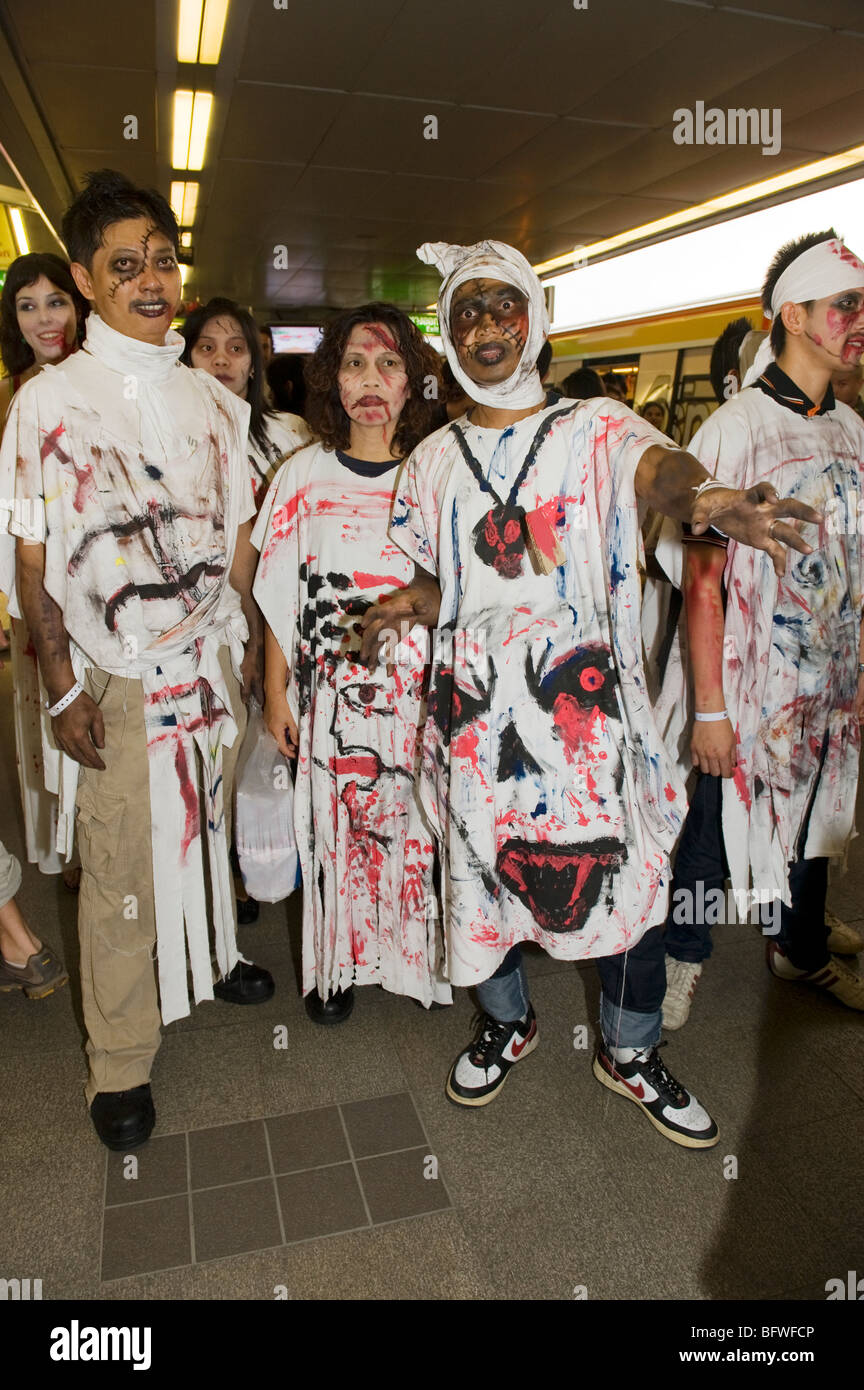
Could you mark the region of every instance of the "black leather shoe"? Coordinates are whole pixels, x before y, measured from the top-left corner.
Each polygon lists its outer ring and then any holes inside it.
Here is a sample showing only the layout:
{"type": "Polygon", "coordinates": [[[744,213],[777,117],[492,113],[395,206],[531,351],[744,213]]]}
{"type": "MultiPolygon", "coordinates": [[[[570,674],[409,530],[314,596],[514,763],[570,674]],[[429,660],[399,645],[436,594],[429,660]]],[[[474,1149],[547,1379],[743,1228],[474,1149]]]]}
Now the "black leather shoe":
{"type": "Polygon", "coordinates": [[[312,1022],[322,1025],[334,1025],[346,1021],[352,1012],[354,1005],[353,986],[344,991],[338,991],[325,1002],[322,1001],[317,989],[305,996],[304,1002],[307,1013],[312,1022]]]}
{"type": "Polygon", "coordinates": [[[155,1125],[155,1114],[150,1085],[144,1084],[127,1091],[99,1093],[93,1099],[90,1109],[91,1117],[98,1136],[104,1145],[113,1151],[126,1151],[140,1146],[147,1142],[155,1125]]]}
{"type": "Polygon", "coordinates": [[[245,900],[236,899],[238,925],[247,925],[255,923],[259,919],[260,907],[258,901],[248,896],[245,900]]]}
{"type": "Polygon", "coordinates": [[[222,980],[214,984],[214,995],[226,1002],[244,1005],[260,1004],[270,999],[275,991],[275,983],[271,974],[266,970],[255,965],[238,961],[232,971],[222,980]]]}

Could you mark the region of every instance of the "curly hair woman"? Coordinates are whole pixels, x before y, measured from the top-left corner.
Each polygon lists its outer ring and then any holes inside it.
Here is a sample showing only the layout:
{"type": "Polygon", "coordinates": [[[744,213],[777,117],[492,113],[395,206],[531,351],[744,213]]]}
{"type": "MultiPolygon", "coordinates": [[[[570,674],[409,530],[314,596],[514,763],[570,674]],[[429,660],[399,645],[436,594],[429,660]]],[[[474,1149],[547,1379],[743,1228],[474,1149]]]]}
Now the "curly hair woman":
{"type": "Polygon", "coordinates": [[[340,314],[326,326],[322,341],[307,367],[307,419],[322,441],[297,452],[276,475],[252,537],[261,554],[253,593],[265,617],[265,720],[284,754],[298,753],[294,819],[304,883],[302,984],[309,1016],[322,1025],[341,1022],[351,1014],[354,984],[377,984],[428,1005],[451,1000],[443,980],[432,882],[434,842],[419,805],[415,777],[426,659],[416,628],[398,644],[389,668],[368,669],[359,662],[359,618],[374,602],[412,582],[414,564],[388,539],[388,523],[400,462],[430,427],[438,361],[408,318],[392,305],[374,303],[340,314]]]}

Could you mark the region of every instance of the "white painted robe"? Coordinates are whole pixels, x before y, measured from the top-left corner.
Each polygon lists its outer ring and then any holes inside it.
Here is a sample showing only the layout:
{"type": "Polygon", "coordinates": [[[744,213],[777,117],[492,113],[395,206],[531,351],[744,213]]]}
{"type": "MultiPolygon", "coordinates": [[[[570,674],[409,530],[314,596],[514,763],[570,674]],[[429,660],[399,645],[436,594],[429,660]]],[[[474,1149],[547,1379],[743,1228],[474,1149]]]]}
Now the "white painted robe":
{"type": "Polygon", "coordinates": [[[289,670],[288,701],[300,732],[295,791],[295,827],[303,878],[303,993],[316,988],[323,999],[354,984],[372,984],[428,1003],[450,1001],[450,990],[443,980],[436,900],[432,884],[434,841],[421,811],[415,783],[423,705],[426,634],[416,628],[401,645],[392,677],[381,664],[373,671],[357,662],[359,617],[380,597],[410,583],[414,567],[386,535],[398,466],[378,477],[360,476],[342,463],[336,453],[315,444],[296,453],[278,472],[252,534],[261,555],[253,593],[286,658],[289,670]]]}
{"type": "MultiPolygon", "coordinates": [[[[232,887],[222,804],[221,747],[231,745],[238,734],[218,656],[220,646],[229,646],[237,675],[247,629],[239,598],[228,582],[239,525],[254,514],[246,450],[249,408],[207,374],[178,365],[183,339],[170,332],[163,347],[139,343],[116,332],[91,313],[84,348],[57,366],[47,366],[15,395],[0,451],[0,529],[45,546],[44,588],[61,609],[76,677],[92,667],[143,682],[148,760],[141,791],[159,811],[151,817],[160,997],[163,1022],[188,1014],[187,941],[196,1002],[213,996],[202,842],[207,837],[215,947],[223,975],[238,961],[232,887]],[[205,825],[199,815],[199,781],[204,784],[205,825]]],[[[48,730],[43,750],[47,785],[59,793],[60,820],[70,847],[79,764],[57,751],[48,730]]]]}
{"type": "Polygon", "coordinates": [[[400,481],[390,534],[419,564],[438,575],[443,592],[424,743],[423,800],[446,849],[445,912],[450,979],[456,985],[472,985],[491,976],[512,944],[531,940],[561,959],[584,959],[623,952],[666,915],[669,857],[686,805],[682,786],[654,723],[642,665],[639,567],[643,556],[633,476],[646,448],[670,442],[623,405],[602,399],[552,405],[501,432],[456,421],[498,498],[484,491],[462,454],[451,426],[436,432],[414,450],[400,481]],[[521,514],[503,510],[498,501],[525,510],[535,534],[550,526],[564,554],[550,574],[536,573],[526,549],[521,514]],[[541,428],[547,431],[526,474],[523,465],[541,428]]]}
{"type": "Polygon", "coordinates": [[[842,862],[853,833],[861,732],[854,712],[864,572],[864,513],[861,509],[864,422],[842,402],[823,415],[798,415],[755,387],[747,388],[711,415],[688,447],[707,469],[732,487],[749,487],[758,479],[768,480],[781,496],[797,497],[826,515],[823,526],[805,525],[801,535],[816,549],[807,557],[791,551],[783,581],[779,581],[766,554],[730,541],[724,577],[727,589],[723,670],[726,705],[738,739],[738,765],[734,778],[723,781],[723,826],[725,847],[733,889],[755,888],[788,897],[788,864],[802,847],[806,858],[829,856],[842,862]],[[814,803],[805,847],[797,843],[810,798],[814,803]],[[825,732],[829,747],[820,773],[820,755],[825,732]]]}
{"type": "Polygon", "coordinates": [[[303,417],[287,412],[280,412],[264,418],[268,440],[266,448],[262,449],[250,432],[248,440],[248,455],[252,488],[256,509],[261,506],[269,486],[280,464],[298,450],[311,442],[313,438],[312,432],[303,417]]]}

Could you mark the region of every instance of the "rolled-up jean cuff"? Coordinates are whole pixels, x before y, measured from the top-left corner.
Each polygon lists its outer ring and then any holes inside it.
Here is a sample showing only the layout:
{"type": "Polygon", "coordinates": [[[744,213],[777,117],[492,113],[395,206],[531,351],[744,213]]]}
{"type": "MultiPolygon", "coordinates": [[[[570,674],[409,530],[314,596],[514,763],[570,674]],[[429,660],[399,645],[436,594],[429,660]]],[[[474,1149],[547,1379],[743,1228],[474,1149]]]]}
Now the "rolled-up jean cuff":
{"type": "Polygon", "coordinates": [[[22,873],[20,864],[16,857],[0,842],[0,909],[6,906],[17,893],[21,885],[22,873]]]}
{"type": "Polygon", "coordinates": [[[529,1000],[523,965],[520,962],[516,969],[503,976],[490,978],[476,986],[477,998],[483,1011],[498,1021],[513,1022],[522,1018],[529,1008],[529,1000]]]}
{"type": "Polygon", "coordinates": [[[607,1046],[638,1048],[655,1046],[660,1041],[662,1024],[662,1011],[658,1010],[648,1013],[640,1012],[616,1006],[605,994],[601,993],[600,1023],[602,1035],[607,1046]]]}

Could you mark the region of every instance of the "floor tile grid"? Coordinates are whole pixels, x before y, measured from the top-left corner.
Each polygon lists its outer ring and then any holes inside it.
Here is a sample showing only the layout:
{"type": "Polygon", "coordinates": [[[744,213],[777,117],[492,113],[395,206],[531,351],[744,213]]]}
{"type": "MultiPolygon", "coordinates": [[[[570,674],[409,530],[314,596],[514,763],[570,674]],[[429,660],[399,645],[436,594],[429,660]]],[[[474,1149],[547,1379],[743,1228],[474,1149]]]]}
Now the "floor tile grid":
{"type": "MultiPolygon", "coordinates": [[[[250,1179],[242,1178],[229,1182],[211,1183],[193,1187],[191,1180],[191,1164],[189,1150],[189,1134],[194,1131],[175,1130],[160,1134],[158,1138],[169,1138],[182,1133],[186,1146],[187,1174],[187,1192],[207,1191],[222,1187],[241,1185],[250,1179]]],[[[361,1100],[384,1100],[393,1096],[410,1095],[422,1131],[425,1145],[431,1149],[431,1142],[413,1096],[406,1087],[406,1090],[379,1096],[356,1098],[361,1100]]],[[[349,1153],[353,1160],[353,1151],[340,1104],[327,1101],[318,1106],[305,1107],[310,1111],[333,1109],[338,1110],[349,1153]]],[[[160,1199],[151,1197],[136,1199],[126,1202],[107,1202],[107,1178],[110,1153],[106,1152],[106,1162],[103,1207],[129,1206],[160,1199]]],[[[383,1149],[361,1155],[361,1161],[408,1151],[421,1146],[415,1144],[408,1144],[383,1149]]],[[[261,1117],[261,1122],[264,1126],[265,1139],[270,1160],[270,1173],[261,1176],[283,1176],[276,1173],[267,1127],[267,1121],[283,1118],[282,1114],[261,1117]]],[[[347,1160],[341,1158],[328,1163],[317,1163],[290,1169],[291,1173],[301,1173],[339,1165],[347,1160]]],[[[296,1113],[297,1112],[283,1112],[288,1115],[296,1113]]]]}
{"type": "MultiPolygon", "coordinates": [[[[298,1241],[288,1241],[286,1237],[279,1190],[266,1119],[262,1119],[270,1169],[269,1176],[273,1184],[282,1243],[286,1248],[318,1239],[325,1239],[359,1230],[369,1229],[391,1225],[432,1213],[420,1213],[396,1217],[391,1219],[374,1221],[370,1211],[364,1187],[341,1106],[332,1107],[337,1109],[356,1181],[360,1192],[367,1219],[367,1225],[303,1238],[298,1241]]],[[[190,1152],[189,1131],[183,1131],[186,1154],[186,1192],[190,1239],[191,1266],[213,1263],[219,1260],[234,1258],[234,1255],[218,1256],[211,1260],[198,1260],[195,1238],[191,1156],[190,1152]]],[[[108,1167],[109,1155],[106,1155],[105,1180],[101,1218],[102,1242],[104,1247],[105,1211],[110,1208],[142,1205],[162,1198],[144,1198],[124,1203],[107,1203],[108,1167]]],[[[410,1151],[420,1146],[408,1145],[395,1149],[386,1149],[363,1155],[363,1161],[410,1151]]],[[[395,1095],[408,1094],[417,1117],[427,1150],[432,1147],[419,1111],[410,1092],[391,1093],[395,1095]]],[[[340,1166],[346,1160],[338,1159],[331,1163],[315,1165],[300,1169],[293,1169],[291,1174],[314,1171],[324,1168],[340,1166]]],[[[244,1178],[233,1182],[216,1184],[193,1190],[204,1191],[242,1185],[248,1180],[244,1178]]],[[[454,1210],[451,1195],[440,1173],[436,1180],[442,1188],[450,1209],[454,1210]]],[[[325,1104],[311,1109],[330,1109],[331,1105],[325,1104]]],[[[102,1280],[102,1284],[116,1282],[113,1280],[102,1280]]],[[[267,1117],[277,1119],[281,1116],[267,1117]]],[[[124,1278],[133,1276],[117,1276],[124,1278]]]]}

